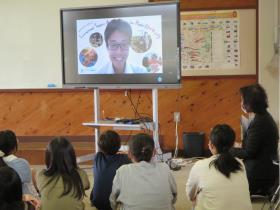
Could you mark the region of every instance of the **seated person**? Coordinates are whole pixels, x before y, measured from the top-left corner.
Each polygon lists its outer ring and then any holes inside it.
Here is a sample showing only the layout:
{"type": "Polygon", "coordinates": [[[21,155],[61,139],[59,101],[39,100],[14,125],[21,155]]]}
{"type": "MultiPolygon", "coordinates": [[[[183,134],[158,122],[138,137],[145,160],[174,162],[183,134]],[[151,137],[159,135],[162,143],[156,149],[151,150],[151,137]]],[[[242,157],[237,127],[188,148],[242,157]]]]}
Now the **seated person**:
{"type": "Polygon", "coordinates": [[[45,156],[46,169],[41,170],[37,175],[36,180],[37,185],[41,195],[41,210],[84,210],[85,204],[84,206],[83,199],[85,195],[85,190],[90,188],[89,183],[88,177],[85,171],[79,168],[76,161],[76,157],[74,149],[72,145],[66,138],[62,137],[57,137],[50,141],[47,147],[45,156]]]}
{"type": "Polygon", "coordinates": [[[132,32],[131,27],[129,23],[121,19],[112,19],[107,25],[104,33],[106,46],[110,60],[110,62],[108,63],[97,72],[100,74],[111,74],[134,73],[147,73],[146,69],[142,66],[133,65],[127,62],[127,59],[129,55],[129,50],[131,42],[132,32]]]}
{"type": "Polygon", "coordinates": [[[116,173],[116,170],[122,165],[131,163],[131,160],[124,154],[117,154],[120,148],[121,144],[120,136],[114,131],[108,130],[101,134],[98,142],[98,146],[101,152],[97,152],[94,158],[93,174],[94,178],[94,183],[90,198],[93,206],[94,206],[98,209],[103,210],[110,210],[111,208],[109,198],[112,189],[112,185],[113,179],[116,173]]]}
{"type": "Polygon", "coordinates": [[[235,147],[230,150],[231,154],[243,160],[245,166],[251,194],[258,194],[265,195],[269,194],[272,188],[278,180],[279,174],[279,169],[277,165],[273,164],[273,159],[277,159],[279,134],[277,125],[271,115],[267,110],[268,106],[268,101],[266,93],[262,86],[258,84],[254,84],[252,85],[243,87],[240,89],[241,97],[241,108],[252,120],[246,130],[244,131],[243,136],[242,144],[240,148],[235,147]]]}
{"type": "Polygon", "coordinates": [[[113,181],[112,194],[111,192],[110,199],[111,205],[114,210],[118,208],[123,209],[145,210],[149,209],[158,210],[169,210],[174,209],[173,205],[176,201],[177,195],[177,188],[175,180],[167,164],[163,163],[155,162],[152,159],[155,153],[155,147],[153,138],[147,134],[136,134],[129,142],[129,155],[134,163],[122,166],[117,171],[113,181]]]}
{"type": "Polygon", "coordinates": [[[36,199],[30,195],[27,195],[23,196],[22,191],[22,187],[21,180],[19,176],[15,170],[10,167],[6,166],[2,166],[4,167],[0,167],[0,209],[3,210],[32,210],[39,209],[40,205],[40,202],[36,199]]]}
{"type": "Polygon", "coordinates": [[[14,132],[10,130],[3,130],[5,131],[0,131],[0,156],[1,162],[5,165],[7,165],[12,168],[17,172],[20,177],[22,184],[23,195],[24,194],[30,194],[36,197],[38,196],[37,192],[32,182],[32,174],[30,166],[27,160],[26,160],[22,158],[18,158],[15,154],[17,152],[18,146],[18,140],[14,132]]]}
{"type": "Polygon", "coordinates": [[[252,207],[250,199],[249,188],[245,168],[241,160],[235,158],[229,153],[229,149],[233,146],[235,138],[235,134],[230,126],[224,124],[222,125],[216,125],[212,130],[210,136],[209,149],[213,155],[209,158],[197,161],[191,169],[188,180],[186,184],[186,193],[188,198],[193,201],[195,210],[251,210],[252,207]]]}

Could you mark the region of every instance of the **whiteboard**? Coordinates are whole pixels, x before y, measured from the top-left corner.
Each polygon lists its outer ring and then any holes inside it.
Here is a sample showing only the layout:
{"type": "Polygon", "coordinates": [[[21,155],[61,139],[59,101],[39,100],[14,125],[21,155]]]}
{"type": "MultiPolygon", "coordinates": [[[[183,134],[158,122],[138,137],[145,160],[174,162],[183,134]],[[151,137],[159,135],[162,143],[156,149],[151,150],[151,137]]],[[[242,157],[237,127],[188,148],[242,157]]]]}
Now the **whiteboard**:
{"type": "Polygon", "coordinates": [[[62,86],[61,44],[60,21],[60,14],[59,12],[61,8],[82,7],[92,7],[116,4],[122,4],[139,3],[148,2],[145,0],[110,0],[102,1],[101,5],[99,0],[85,0],[81,1],[75,0],[11,0],[7,1],[1,1],[0,12],[1,16],[0,23],[0,89],[29,89],[46,88],[49,86],[61,88],[62,86]]]}

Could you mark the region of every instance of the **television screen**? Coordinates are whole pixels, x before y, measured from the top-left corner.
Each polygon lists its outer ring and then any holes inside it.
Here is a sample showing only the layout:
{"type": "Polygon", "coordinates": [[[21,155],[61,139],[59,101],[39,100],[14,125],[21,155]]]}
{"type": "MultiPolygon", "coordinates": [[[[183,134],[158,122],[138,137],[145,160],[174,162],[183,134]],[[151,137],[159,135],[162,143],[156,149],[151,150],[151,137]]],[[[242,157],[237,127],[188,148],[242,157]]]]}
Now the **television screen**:
{"type": "Polygon", "coordinates": [[[61,17],[62,49],[63,85],[77,87],[142,88],[153,88],[169,86],[178,86],[180,83],[180,61],[179,14],[179,7],[178,3],[167,3],[153,4],[148,4],[126,5],[125,6],[89,8],[61,9],[60,13],[61,17]]]}

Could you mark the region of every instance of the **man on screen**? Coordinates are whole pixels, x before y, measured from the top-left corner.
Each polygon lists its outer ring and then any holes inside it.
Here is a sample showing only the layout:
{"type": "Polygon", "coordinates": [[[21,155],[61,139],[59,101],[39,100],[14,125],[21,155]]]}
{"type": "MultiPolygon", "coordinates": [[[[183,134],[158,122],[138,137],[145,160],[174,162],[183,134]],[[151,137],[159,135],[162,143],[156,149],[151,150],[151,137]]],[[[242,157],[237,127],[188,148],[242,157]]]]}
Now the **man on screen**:
{"type": "Polygon", "coordinates": [[[131,44],[132,31],[131,27],[129,23],[121,19],[112,19],[107,25],[104,33],[105,41],[108,53],[110,60],[105,66],[101,67],[98,73],[102,74],[106,74],[139,73],[147,73],[146,69],[142,66],[136,66],[128,63],[127,60],[129,53],[130,44],[131,44]]]}

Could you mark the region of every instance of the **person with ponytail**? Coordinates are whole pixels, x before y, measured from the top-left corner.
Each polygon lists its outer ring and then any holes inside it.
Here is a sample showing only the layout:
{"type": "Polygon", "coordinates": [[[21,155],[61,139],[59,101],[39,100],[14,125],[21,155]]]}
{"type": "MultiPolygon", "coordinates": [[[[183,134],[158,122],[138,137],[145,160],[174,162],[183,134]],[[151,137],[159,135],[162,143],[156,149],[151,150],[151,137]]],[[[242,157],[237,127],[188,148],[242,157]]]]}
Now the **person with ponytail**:
{"type": "Polygon", "coordinates": [[[193,202],[195,210],[208,210],[212,209],[219,210],[251,210],[252,208],[250,197],[248,181],[247,180],[245,168],[242,161],[232,156],[229,151],[233,145],[235,140],[235,134],[233,130],[229,125],[223,124],[217,124],[212,130],[210,134],[209,148],[212,154],[210,158],[198,161],[195,163],[190,172],[188,180],[186,184],[186,193],[188,198],[193,202]]]}
{"type": "Polygon", "coordinates": [[[69,210],[84,210],[84,206],[83,199],[85,195],[85,190],[89,188],[89,182],[88,177],[85,171],[80,169],[77,165],[76,161],[76,157],[74,149],[72,145],[66,138],[62,137],[57,137],[50,141],[47,147],[45,157],[46,169],[41,170],[36,177],[36,182],[41,195],[41,210],[58,210],[62,209],[69,210]]]}
{"type": "Polygon", "coordinates": [[[145,209],[162,210],[162,209],[167,210],[175,209],[173,205],[176,201],[177,193],[177,188],[175,180],[167,164],[156,162],[152,159],[155,153],[155,148],[153,138],[147,134],[136,134],[129,142],[129,149],[128,154],[133,163],[131,164],[121,166],[117,171],[113,181],[112,191],[110,197],[111,206],[114,210],[119,208],[123,210],[141,210],[145,209]]]}

